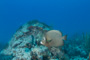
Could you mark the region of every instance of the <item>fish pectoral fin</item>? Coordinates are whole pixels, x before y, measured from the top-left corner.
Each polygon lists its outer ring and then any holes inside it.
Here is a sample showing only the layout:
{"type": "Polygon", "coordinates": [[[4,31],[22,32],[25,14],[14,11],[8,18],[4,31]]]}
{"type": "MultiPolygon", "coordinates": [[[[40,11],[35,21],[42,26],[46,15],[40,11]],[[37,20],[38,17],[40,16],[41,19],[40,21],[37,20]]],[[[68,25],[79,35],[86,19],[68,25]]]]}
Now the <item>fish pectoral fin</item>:
{"type": "Polygon", "coordinates": [[[51,42],[53,40],[46,40],[47,43],[51,42]]]}

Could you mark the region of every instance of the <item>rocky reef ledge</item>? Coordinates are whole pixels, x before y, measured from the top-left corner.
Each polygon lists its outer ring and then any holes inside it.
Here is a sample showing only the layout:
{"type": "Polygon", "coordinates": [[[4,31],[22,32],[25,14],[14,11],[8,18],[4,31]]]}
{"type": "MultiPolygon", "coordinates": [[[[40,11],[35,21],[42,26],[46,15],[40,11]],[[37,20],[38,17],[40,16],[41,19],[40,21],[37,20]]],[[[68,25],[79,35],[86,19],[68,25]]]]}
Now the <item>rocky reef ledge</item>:
{"type": "Polygon", "coordinates": [[[0,53],[0,60],[62,60],[62,59],[66,60],[69,58],[59,49],[61,48],[54,48],[56,47],[49,48],[45,46],[44,46],[41,44],[40,43],[41,40],[43,40],[43,37],[46,32],[50,30],[51,30],[53,29],[49,26],[36,20],[32,21],[31,21],[21,26],[15,33],[11,39],[8,43],[6,47],[6,48],[3,49],[0,53]]]}

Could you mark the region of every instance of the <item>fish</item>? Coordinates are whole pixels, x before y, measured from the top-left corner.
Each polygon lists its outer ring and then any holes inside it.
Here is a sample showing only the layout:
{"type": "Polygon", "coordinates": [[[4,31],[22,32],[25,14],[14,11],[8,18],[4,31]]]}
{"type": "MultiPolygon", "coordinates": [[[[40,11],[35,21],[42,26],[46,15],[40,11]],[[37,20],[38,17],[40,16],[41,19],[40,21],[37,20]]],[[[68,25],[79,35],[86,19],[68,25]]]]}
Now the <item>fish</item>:
{"type": "Polygon", "coordinates": [[[63,36],[62,37],[62,32],[61,32],[58,30],[51,30],[47,32],[46,32],[45,36],[44,36],[42,41],[40,42],[41,44],[46,46],[49,47],[57,47],[65,45],[64,44],[64,40],[68,39],[67,38],[67,35],[63,36]]]}

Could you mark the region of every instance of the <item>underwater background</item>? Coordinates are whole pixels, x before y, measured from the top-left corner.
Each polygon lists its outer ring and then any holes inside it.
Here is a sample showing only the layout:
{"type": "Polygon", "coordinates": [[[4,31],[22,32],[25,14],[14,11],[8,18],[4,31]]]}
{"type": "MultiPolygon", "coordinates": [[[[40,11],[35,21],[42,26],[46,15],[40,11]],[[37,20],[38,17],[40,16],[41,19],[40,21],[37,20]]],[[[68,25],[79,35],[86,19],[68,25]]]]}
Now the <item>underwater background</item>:
{"type": "Polygon", "coordinates": [[[1,48],[10,40],[12,36],[20,26],[24,24],[29,21],[36,20],[37,20],[46,24],[52,27],[56,30],[60,30],[63,34],[64,35],[68,34],[68,38],[69,38],[73,37],[71,36],[77,33],[80,34],[85,33],[89,33],[90,31],[90,0],[0,0],[0,40],[1,48]]]}

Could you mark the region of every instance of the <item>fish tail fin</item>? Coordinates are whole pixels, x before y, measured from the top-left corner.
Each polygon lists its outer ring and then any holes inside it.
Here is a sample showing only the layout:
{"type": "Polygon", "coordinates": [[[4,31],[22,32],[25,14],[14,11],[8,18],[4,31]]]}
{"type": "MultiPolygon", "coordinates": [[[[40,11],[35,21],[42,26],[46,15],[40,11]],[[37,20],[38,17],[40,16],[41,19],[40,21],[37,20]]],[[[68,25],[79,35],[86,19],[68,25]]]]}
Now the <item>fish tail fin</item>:
{"type": "Polygon", "coordinates": [[[63,36],[63,39],[66,40],[67,40],[67,35],[63,36]]]}

